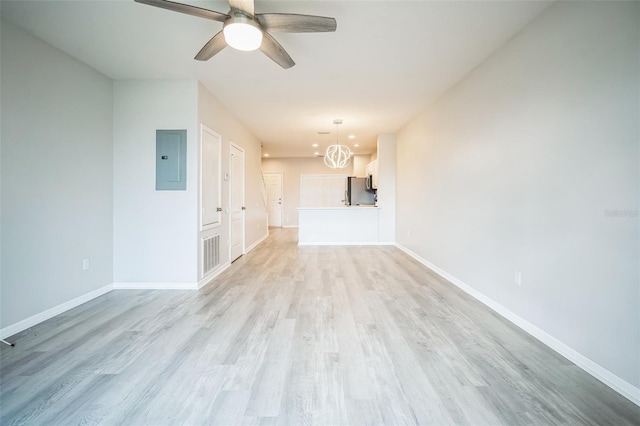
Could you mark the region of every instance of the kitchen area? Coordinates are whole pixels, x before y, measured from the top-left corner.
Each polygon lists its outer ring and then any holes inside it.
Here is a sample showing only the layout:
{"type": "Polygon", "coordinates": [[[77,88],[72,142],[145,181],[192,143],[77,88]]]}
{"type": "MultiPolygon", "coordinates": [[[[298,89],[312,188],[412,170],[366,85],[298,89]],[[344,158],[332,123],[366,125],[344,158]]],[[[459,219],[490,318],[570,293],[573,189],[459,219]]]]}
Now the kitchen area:
{"type": "Polygon", "coordinates": [[[379,210],[377,203],[377,187],[374,171],[370,169],[371,173],[364,177],[347,176],[328,179],[322,176],[306,177],[301,178],[301,194],[305,192],[306,196],[300,198],[306,202],[299,209],[299,245],[372,244],[378,244],[379,210]],[[324,201],[340,198],[342,206],[324,201]],[[310,195],[319,192],[320,196],[310,195]]]}
{"type": "Polygon", "coordinates": [[[283,184],[281,203],[282,213],[282,228],[298,228],[298,245],[378,245],[393,244],[395,240],[396,160],[395,135],[390,134],[378,136],[377,151],[370,156],[353,157],[352,166],[346,169],[333,170],[326,167],[321,158],[293,158],[263,159],[263,173],[268,174],[280,174],[283,184]]]}

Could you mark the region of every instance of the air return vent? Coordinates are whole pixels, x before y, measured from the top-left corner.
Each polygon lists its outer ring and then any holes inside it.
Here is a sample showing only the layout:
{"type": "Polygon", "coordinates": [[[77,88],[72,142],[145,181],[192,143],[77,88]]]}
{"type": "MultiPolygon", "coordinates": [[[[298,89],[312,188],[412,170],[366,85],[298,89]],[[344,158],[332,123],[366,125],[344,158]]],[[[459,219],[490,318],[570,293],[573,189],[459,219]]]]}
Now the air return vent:
{"type": "Polygon", "coordinates": [[[202,239],[202,277],[204,277],[218,266],[220,262],[220,238],[219,233],[215,235],[209,236],[202,239]]]}

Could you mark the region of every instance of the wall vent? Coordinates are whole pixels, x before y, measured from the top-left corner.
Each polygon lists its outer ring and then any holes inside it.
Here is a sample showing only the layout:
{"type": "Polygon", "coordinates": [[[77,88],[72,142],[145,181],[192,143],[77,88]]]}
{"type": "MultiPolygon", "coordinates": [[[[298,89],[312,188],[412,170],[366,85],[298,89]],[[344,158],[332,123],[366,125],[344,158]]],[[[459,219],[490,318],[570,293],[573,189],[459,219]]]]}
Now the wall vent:
{"type": "Polygon", "coordinates": [[[205,277],[209,273],[215,269],[216,269],[220,262],[220,234],[208,236],[202,239],[202,277],[205,277]]]}

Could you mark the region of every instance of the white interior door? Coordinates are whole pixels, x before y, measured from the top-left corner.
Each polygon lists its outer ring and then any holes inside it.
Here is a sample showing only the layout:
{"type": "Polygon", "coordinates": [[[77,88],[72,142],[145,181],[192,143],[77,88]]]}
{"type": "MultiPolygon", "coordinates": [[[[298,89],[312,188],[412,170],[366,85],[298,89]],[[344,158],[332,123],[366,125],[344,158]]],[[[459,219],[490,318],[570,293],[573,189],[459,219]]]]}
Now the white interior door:
{"type": "Polygon", "coordinates": [[[244,151],[239,147],[232,143],[230,147],[230,222],[230,261],[232,262],[244,254],[244,232],[245,228],[244,223],[245,214],[244,199],[244,151]]]}
{"type": "Polygon", "coordinates": [[[222,208],[221,199],[221,179],[220,175],[221,165],[221,136],[212,131],[203,125],[201,127],[201,156],[200,179],[201,229],[210,228],[220,225],[222,208]]]}
{"type": "Polygon", "coordinates": [[[265,176],[264,177],[267,195],[268,215],[268,227],[282,227],[282,210],[283,206],[282,202],[283,190],[283,174],[280,172],[270,172],[262,174],[265,176]]]}

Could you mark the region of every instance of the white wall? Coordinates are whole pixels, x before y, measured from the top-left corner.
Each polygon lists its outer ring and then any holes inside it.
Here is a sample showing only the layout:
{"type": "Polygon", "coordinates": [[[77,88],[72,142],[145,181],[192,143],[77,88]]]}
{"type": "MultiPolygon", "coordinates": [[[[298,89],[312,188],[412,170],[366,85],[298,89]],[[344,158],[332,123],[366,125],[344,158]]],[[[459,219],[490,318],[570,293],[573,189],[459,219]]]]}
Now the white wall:
{"type": "MultiPolygon", "coordinates": [[[[200,83],[198,89],[198,121],[222,136],[222,173],[229,172],[230,141],[244,149],[245,165],[245,248],[249,248],[268,234],[267,219],[267,211],[262,196],[261,149],[260,141],[216,99],[214,95],[200,83]]],[[[229,235],[229,214],[223,214],[220,230],[221,242],[221,247],[228,247],[229,235]]],[[[229,181],[222,181],[222,198],[223,210],[229,206],[229,181]]],[[[229,253],[226,248],[221,254],[221,263],[229,262],[229,253]]]]}
{"type": "Polygon", "coordinates": [[[370,155],[354,155],[352,158],[352,176],[361,177],[366,177],[366,167],[370,162],[370,155]]]}
{"type": "Polygon", "coordinates": [[[198,83],[193,80],[114,81],[114,162],[114,280],[118,283],[142,282],[149,283],[197,283],[197,259],[198,151],[199,131],[197,123],[198,113],[198,83]],[[157,129],[187,129],[187,191],[155,191],[155,142],[157,129]]]}
{"type": "MultiPolygon", "coordinates": [[[[377,204],[379,207],[379,241],[382,243],[395,243],[396,239],[396,218],[397,154],[396,134],[382,134],[378,136],[377,145],[378,173],[377,198],[377,204]]],[[[418,188],[415,184],[411,184],[414,190],[418,188]]]]}
{"type": "Polygon", "coordinates": [[[398,242],[635,387],[640,385],[639,186],[640,94],[639,6],[637,2],[557,2],[427,110],[410,122],[398,135],[398,242]],[[522,272],[522,287],[513,284],[515,270],[522,272]],[[620,216],[609,215],[618,208],[620,216]]]}
{"type": "Polygon", "coordinates": [[[2,95],[1,144],[2,156],[1,175],[2,233],[1,237],[2,253],[0,328],[4,328],[108,285],[112,283],[112,84],[110,79],[9,23],[1,21],[1,77],[2,95]],[[82,260],[90,258],[90,270],[82,271],[82,260]]]}
{"type": "Polygon", "coordinates": [[[298,209],[300,205],[300,175],[305,174],[329,174],[347,175],[351,176],[353,172],[353,163],[344,169],[331,169],[324,164],[323,158],[262,158],[262,172],[283,172],[283,226],[298,226],[298,209]]]}

